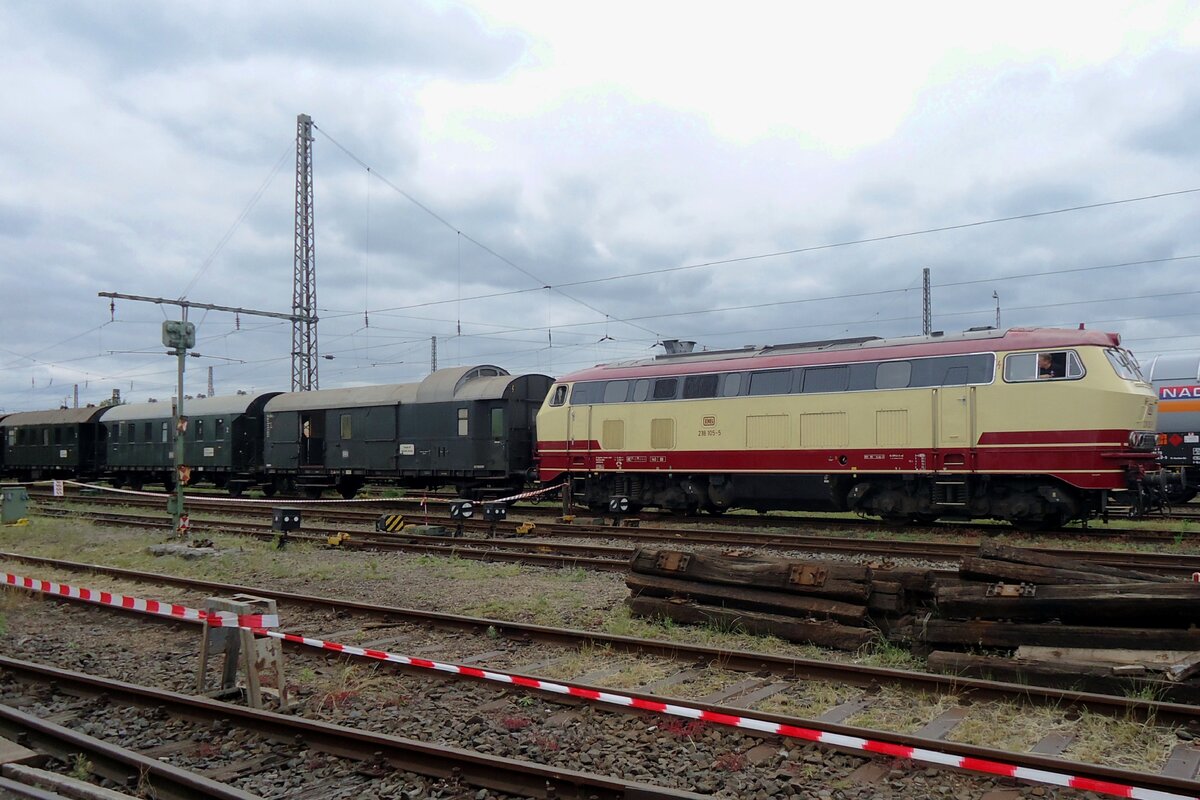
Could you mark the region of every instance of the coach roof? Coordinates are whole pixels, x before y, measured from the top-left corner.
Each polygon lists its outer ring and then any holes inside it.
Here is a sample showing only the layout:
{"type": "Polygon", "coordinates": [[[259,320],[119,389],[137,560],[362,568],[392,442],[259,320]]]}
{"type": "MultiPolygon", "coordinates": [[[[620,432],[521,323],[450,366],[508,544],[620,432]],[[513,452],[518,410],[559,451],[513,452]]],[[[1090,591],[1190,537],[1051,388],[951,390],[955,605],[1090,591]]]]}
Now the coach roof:
{"type": "Polygon", "coordinates": [[[88,407],[84,408],[61,409],[46,411],[18,412],[5,416],[1,424],[5,427],[10,427],[28,425],[48,425],[75,424],[89,422],[96,418],[107,407],[88,407]]]}
{"type": "Polygon", "coordinates": [[[521,376],[511,376],[502,368],[491,365],[475,365],[438,370],[417,383],[399,384],[289,393],[280,395],[269,402],[266,407],[268,413],[284,411],[326,409],[442,402],[457,400],[492,399],[502,397],[509,384],[521,376]]]}
{"type": "Polygon", "coordinates": [[[1046,328],[1015,328],[1004,331],[989,329],[954,334],[906,337],[887,339],[867,337],[863,338],[745,348],[741,349],[658,356],[652,359],[604,364],[565,376],[559,380],[570,382],[574,381],[666,376],[790,367],[1002,351],[1056,349],[1081,346],[1119,346],[1119,335],[1100,331],[1046,328]]]}
{"type": "MultiPolygon", "coordinates": [[[[208,416],[218,414],[226,414],[233,415],[245,412],[259,395],[239,395],[185,399],[183,405],[184,416],[208,416]]],[[[148,420],[167,419],[173,417],[173,404],[170,400],[161,402],[128,404],[112,407],[104,414],[102,421],[106,423],[133,420],[148,420]]]]}

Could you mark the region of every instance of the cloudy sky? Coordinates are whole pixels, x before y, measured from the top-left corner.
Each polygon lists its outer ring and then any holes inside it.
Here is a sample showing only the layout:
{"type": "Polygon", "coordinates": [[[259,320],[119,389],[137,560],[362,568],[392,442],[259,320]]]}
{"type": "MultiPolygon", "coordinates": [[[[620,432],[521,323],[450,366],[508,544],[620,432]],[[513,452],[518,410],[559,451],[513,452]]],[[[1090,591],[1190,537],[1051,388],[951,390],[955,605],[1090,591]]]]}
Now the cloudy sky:
{"type": "MultiPolygon", "coordinates": [[[[174,363],[159,344],[159,326],[177,309],[96,297],[104,290],[286,312],[292,304],[295,116],[310,113],[318,129],[314,143],[317,273],[321,387],[412,381],[429,372],[430,337],[438,336],[439,364],[486,363],[556,375],[598,362],[651,355],[662,338],[691,339],[711,348],[848,336],[920,333],[922,267],[932,269],[934,328],[950,331],[994,323],[997,293],[1004,325],[1086,325],[1120,332],[1138,356],[1200,347],[1200,7],[1193,3],[621,3],[486,2],[478,3],[9,2],[0,6],[0,104],[0,410],[57,407],[79,383],[81,400],[167,398],[173,393],[174,363]]],[[[189,359],[188,393],[203,392],[210,365],[218,394],[289,387],[290,322],[193,310],[202,358],[189,359]]]]}

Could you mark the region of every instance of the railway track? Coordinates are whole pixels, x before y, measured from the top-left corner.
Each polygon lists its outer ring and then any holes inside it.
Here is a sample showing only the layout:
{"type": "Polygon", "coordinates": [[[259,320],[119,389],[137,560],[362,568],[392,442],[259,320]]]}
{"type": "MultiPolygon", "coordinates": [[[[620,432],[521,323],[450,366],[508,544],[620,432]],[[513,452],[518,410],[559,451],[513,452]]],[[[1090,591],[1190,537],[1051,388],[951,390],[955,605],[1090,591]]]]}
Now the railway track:
{"type": "MultiPolygon", "coordinates": [[[[1173,772],[1178,760],[1169,760],[1162,773],[1153,774],[1080,763],[1037,752],[1019,753],[952,742],[941,738],[947,729],[945,715],[929,722],[914,734],[888,733],[843,723],[847,716],[845,709],[839,718],[835,709],[816,720],[759,711],[752,711],[754,718],[779,725],[794,726],[814,725],[835,735],[849,737],[847,741],[884,739],[896,747],[930,748],[954,757],[1009,764],[1034,769],[1074,775],[1085,781],[1098,783],[1076,785],[1105,791],[1105,784],[1126,783],[1158,791],[1192,794],[1200,791],[1200,784],[1194,780],[1194,763],[1191,776],[1181,777],[1173,772]]],[[[1050,692],[1046,702],[1090,707],[1091,702],[1111,707],[1113,715],[1133,713],[1157,719],[1158,723],[1183,724],[1184,720],[1196,721],[1200,708],[1133,699],[1059,692],[1055,699],[1050,692]]],[[[73,691],[101,692],[125,702],[129,688],[85,676],[82,684],[76,676],[44,667],[32,668],[10,659],[0,659],[0,670],[22,670],[34,680],[50,680],[73,691]]],[[[722,719],[746,714],[745,706],[689,701],[636,691],[623,693],[650,705],[672,703],[697,710],[714,719],[722,719]]],[[[293,737],[300,736],[312,746],[331,747],[330,743],[312,739],[305,730],[292,728],[282,731],[274,727],[277,716],[238,708],[234,710],[223,704],[211,704],[219,708],[224,716],[236,715],[239,726],[247,713],[259,716],[249,723],[265,735],[293,737]],[[264,715],[271,717],[267,727],[261,722],[264,715]]],[[[958,684],[957,691],[967,693],[972,701],[984,699],[990,692],[1002,691],[1014,698],[1025,698],[1023,702],[1033,702],[1032,697],[1042,691],[1031,687],[931,676],[958,684]]],[[[219,585],[164,576],[143,576],[144,579],[176,584],[185,581],[201,591],[209,591],[219,585]]],[[[304,598],[305,602],[328,604],[335,603],[345,610],[345,603],[325,598],[304,598]]],[[[226,587],[222,589],[244,589],[271,597],[271,591],[255,587],[226,587]]],[[[367,748],[376,753],[383,751],[378,739],[372,739],[367,748]]],[[[468,623],[478,627],[486,622],[489,626],[510,624],[484,620],[475,620],[468,623]]],[[[405,610],[375,608],[368,613],[393,614],[405,610]]],[[[153,695],[150,705],[164,705],[163,692],[153,695]]],[[[638,797],[694,796],[685,794],[639,794],[638,797]]],[[[344,748],[354,743],[338,739],[336,747],[344,748]]],[[[583,686],[584,691],[603,691],[602,687],[583,686]]],[[[129,571],[121,570],[114,573],[127,578],[132,577],[129,571]]],[[[403,766],[420,773],[419,763],[403,766]]],[[[192,702],[212,703],[202,699],[186,698],[192,702]]],[[[144,703],[147,695],[139,688],[138,693],[144,703]]],[[[94,565],[75,565],[82,569],[94,569],[94,565]]],[[[828,670],[833,666],[822,662],[819,667],[828,670]]],[[[761,662],[761,654],[750,654],[752,658],[761,662]]],[[[530,796],[549,796],[530,791],[530,796]]],[[[558,796],[567,796],[560,787],[558,796]]],[[[651,643],[661,648],[665,643],[651,643]]],[[[468,621],[458,618],[459,625],[468,621]]],[[[615,795],[596,793],[605,797],[615,795]]],[[[670,645],[680,651],[679,645],[670,645]]]]}
{"type": "MultiPolygon", "coordinates": [[[[96,698],[108,709],[127,707],[152,708],[161,716],[175,716],[250,731],[261,737],[282,742],[294,750],[301,743],[308,749],[334,753],[343,758],[376,765],[383,761],[392,768],[438,778],[454,776],[456,781],[520,797],[557,798],[662,799],[698,799],[702,795],[585,772],[546,767],[542,765],[388,735],[181,694],[0,656],[0,671],[21,681],[39,684],[42,692],[64,692],[96,698]]],[[[29,715],[0,714],[0,726],[12,726],[48,740],[52,735],[46,726],[29,715]]],[[[243,800],[254,796],[208,781],[202,784],[213,793],[164,794],[168,797],[213,797],[243,800]]]]}
{"type": "MultiPolygon", "coordinates": [[[[345,531],[352,537],[342,543],[344,547],[452,555],[464,558],[514,562],[535,565],[623,571],[635,548],[599,544],[574,545],[554,540],[566,538],[637,543],[665,543],[741,548],[749,545],[787,551],[953,562],[977,553],[978,542],[863,538],[826,535],[642,527],[634,528],[554,523],[536,525],[536,538],[516,537],[516,523],[495,527],[495,537],[483,538],[493,527],[474,519],[463,526],[472,537],[451,537],[402,532],[390,534],[350,527],[340,511],[330,513],[343,524],[325,528],[306,527],[305,532],[289,534],[290,539],[320,543],[345,531]]],[[[1030,548],[1043,553],[1117,567],[1189,577],[1200,569],[1200,555],[1122,550],[1091,550],[1042,546],[1030,548]]],[[[74,510],[63,504],[41,503],[38,512],[61,517],[81,515],[100,523],[162,528],[168,525],[161,516],[119,512],[97,512],[74,510]]],[[[223,530],[270,539],[278,535],[268,524],[197,516],[193,520],[194,527],[206,525],[223,530]]],[[[357,517],[360,523],[373,522],[378,513],[357,517]]],[[[431,517],[431,523],[456,524],[453,520],[431,517]]],[[[232,511],[245,516],[244,506],[232,511]]]]}
{"type": "MultiPolygon", "coordinates": [[[[718,516],[706,515],[687,517],[645,511],[622,519],[647,529],[695,532],[711,530],[728,536],[757,537],[759,541],[789,534],[833,529],[875,536],[885,532],[940,532],[973,539],[999,535],[1028,535],[1002,523],[942,521],[929,524],[897,527],[879,520],[839,515],[726,514],[718,516]]],[[[304,507],[305,515],[314,518],[336,518],[372,523],[382,514],[402,514],[414,522],[455,526],[448,514],[448,496],[432,495],[422,497],[380,498],[368,504],[335,501],[304,507]]],[[[1185,539],[1187,534],[1177,529],[1148,527],[1143,523],[1123,520],[1113,524],[1072,527],[1036,534],[1046,538],[1153,545],[1174,543],[1185,539]]],[[[561,518],[561,509],[554,505],[521,503],[509,508],[512,519],[495,523],[492,527],[498,532],[512,531],[522,521],[532,521],[541,528],[556,525],[561,518]]],[[[213,493],[193,493],[187,499],[198,509],[243,513],[248,509],[288,506],[288,499],[265,500],[248,503],[213,493]]],[[[73,500],[99,505],[147,506],[160,507],[166,500],[133,495],[83,495],[73,491],[64,498],[55,498],[42,490],[30,494],[38,502],[73,500]]],[[[616,527],[617,520],[583,510],[577,514],[576,520],[599,518],[616,527]]],[[[465,521],[467,529],[488,530],[489,524],[480,519],[465,521]]],[[[1200,521],[1200,510],[1178,519],[1200,521]]]]}
{"type": "Polygon", "coordinates": [[[485,637],[500,637],[519,642],[535,642],[571,648],[601,648],[615,652],[669,659],[685,665],[710,664],[738,672],[761,673],[782,679],[819,680],[867,688],[888,685],[924,692],[961,695],[976,700],[1001,700],[1024,704],[1077,708],[1101,714],[1193,727],[1200,736],[1200,705],[1083,692],[812,658],[801,658],[670,641],[451,614],[401,607],[376,605],[346,599],[296,593],[263,586],[250,586],[0,551],[0,560],[44,568],[99,575],[150,585],[174,587],[202,594],[248,594],[269,598],[297,609],[332,611],[338,619],[360,617],[387,623],[405,623],[427,628],[458,630],[485,637]]]}

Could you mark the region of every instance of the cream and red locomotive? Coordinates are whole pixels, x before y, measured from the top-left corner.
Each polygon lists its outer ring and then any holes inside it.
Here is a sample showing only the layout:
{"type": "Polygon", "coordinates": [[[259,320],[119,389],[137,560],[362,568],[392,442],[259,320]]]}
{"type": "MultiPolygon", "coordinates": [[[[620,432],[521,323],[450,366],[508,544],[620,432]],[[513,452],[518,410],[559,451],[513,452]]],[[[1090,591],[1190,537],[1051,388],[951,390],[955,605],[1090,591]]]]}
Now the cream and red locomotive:
{"type": "Polygon", "coordinates": [[[541,483],[568,480],[576,499],[594,508],[652,506],[683,511],[733,509],[855,511],[895,521],[948,517],[993,518],[1031,526],[1050,526],[1106,514],[1111,505],[1139,505],[1145,469],[1153,469],[1157,398],[1115,333],[1060,329],[986,330],[952,335],[890,339],[869,338],[660,356],[649,360],[601,365],[556,380],[537,417],[541,483]]]}

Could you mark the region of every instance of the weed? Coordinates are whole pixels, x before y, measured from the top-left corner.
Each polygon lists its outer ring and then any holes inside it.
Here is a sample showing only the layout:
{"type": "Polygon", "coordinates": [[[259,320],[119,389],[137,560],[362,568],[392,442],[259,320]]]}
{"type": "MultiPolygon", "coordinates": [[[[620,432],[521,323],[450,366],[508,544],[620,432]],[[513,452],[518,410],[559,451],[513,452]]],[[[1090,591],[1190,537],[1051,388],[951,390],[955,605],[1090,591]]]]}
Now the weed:
{"type": "Polygon", "coordinates": [[[667,735],[679,740],[686,739],[690,740],[694,739],[703,733],[708,725],[701,720],[691,719],[687,720],[671,717],[658,727],[667,735]]]}
{"type": "Polygon", "coordinates": [[[743,753],[726,752],[719,755],[713,762],[713,768],[719,770],[729,772],[741,772],[747,767],[747,758],[743,753]]]}
{"type": "Polygon", "coordinates": [[[72,757],[70,770],[68,774],[75,779],[86,782],[90,779],[93,771],[93,763],[82,753],[77,753],[72,757]]]}
{"type": "Polygon", "coordinates": [[[489,625],[486,630],[486,634],[489,639],[494,640],[498,640],[500,636],[499,630],[493,625],[489,625]]]}
{"type": "Polygon", "coordinates": [[[550,736],[540,734],[532,736],[532,743],[544,752],[555,752],[559,750],[561,746],[557,740],[550,736]]]}
{"type": "Polygon", "coordinates": [[[514,699],[515,704],[523,708],[529,708],[534,706],[538,702],[534,696],[525,694],[514,699]]]}

